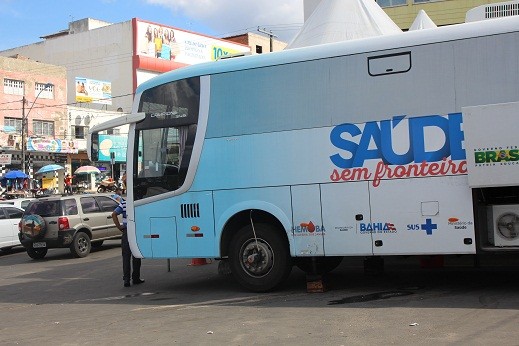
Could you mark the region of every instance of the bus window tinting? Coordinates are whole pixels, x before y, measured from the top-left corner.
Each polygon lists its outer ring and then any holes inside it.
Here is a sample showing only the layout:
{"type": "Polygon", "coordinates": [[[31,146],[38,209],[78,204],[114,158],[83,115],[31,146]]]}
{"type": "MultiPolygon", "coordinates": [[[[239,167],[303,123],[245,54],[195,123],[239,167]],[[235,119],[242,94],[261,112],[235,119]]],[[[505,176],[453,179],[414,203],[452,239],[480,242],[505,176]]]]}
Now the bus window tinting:
{"type": "Polygon", "coordinates": [[[135,200],[177,190],[184,182],[191,157],[191,149],[196,131],[196,124],[198,119],[200,86],[199,78],[192,78],[185,80],[177,81],[152,88],[143,92],[138,111],[146,113],[145,119],[136,126],[136,134],[134,162],[134,196],[135,200]]]}

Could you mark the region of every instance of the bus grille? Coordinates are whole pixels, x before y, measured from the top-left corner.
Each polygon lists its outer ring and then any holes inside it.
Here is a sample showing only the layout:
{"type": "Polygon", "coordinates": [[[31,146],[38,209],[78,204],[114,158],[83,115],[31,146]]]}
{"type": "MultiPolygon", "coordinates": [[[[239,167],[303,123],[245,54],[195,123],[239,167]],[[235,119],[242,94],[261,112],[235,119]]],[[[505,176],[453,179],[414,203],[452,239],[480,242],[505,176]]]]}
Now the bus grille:
{"type": "Polygon", "coordinates": [[[193,204],[181,204],[181,218],[196,218],[200,217],[199,206],[198,202],[193,204]]]}

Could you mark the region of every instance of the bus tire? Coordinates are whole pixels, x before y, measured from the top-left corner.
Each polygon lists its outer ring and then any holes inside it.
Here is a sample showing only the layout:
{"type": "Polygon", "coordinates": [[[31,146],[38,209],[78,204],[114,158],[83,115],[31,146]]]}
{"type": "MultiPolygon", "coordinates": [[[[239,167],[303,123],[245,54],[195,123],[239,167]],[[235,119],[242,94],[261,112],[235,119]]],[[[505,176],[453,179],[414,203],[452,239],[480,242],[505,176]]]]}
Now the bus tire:
{"type": "Polygon", "coordinates": [[[232,273],[239,284],[249,290],[256,292],[266,292],[275,288],[285,281],[292,269],[292,263],[288,245],[286,240],[278,229],[269,224],[263,224],[259,223],[254,225],[257,239],[255,239],[253,230],[251,225],[245,226],[233,236],[230,245],[229,260],[232,273]]]}
{"type": "Polygon", "coordinates": [[[343,259],[343,256],[335,256],[331,257],[315,257],[315,268],[313,262],[312,257],[303,257],[295,259],[295,265],[304,272],[308,274],[319,275],[323,275],[329,273],[340,265],[343,259]]]}

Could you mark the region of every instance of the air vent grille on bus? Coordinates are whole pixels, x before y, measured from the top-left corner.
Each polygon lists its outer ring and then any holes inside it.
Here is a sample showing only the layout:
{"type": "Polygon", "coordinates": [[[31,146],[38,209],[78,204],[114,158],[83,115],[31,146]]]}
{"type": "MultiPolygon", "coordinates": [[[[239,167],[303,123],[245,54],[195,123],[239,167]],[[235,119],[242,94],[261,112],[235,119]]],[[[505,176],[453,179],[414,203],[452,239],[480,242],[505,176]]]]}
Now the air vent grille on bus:
{"type": "Polygon", "coordinates": [[[489,19],[505,17],[514,16],[519,15],[519,0],[512,1],[481,5],[467,11],[466,16],[466,22],[471,22],[484,20],[489,19]]]}
{"type": "Polygon", "coordinates": [[[519,3],[510,3],[506,4],[490,5],[485,7],[485,18],[495,18],[511,16],[515,15],[519,15],[519,3]]]}
{"type": "Polygon", "coordinates": [[[181,204],[181,218],[196,218],[200,217],[199,203],[195,203],[193,204],[181,204]]]}

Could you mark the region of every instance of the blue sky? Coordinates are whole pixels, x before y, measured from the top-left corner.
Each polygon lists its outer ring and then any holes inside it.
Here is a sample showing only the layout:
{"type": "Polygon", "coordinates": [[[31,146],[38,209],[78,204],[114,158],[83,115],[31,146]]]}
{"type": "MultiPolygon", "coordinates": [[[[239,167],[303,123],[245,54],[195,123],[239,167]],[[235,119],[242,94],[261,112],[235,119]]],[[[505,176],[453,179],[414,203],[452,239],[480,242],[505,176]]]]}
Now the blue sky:
{"type": "Polygon", "coordinates": [[[0,0],[0,50],[16,47],[40,41],[40,36],[51,34],[68,28],[68,22],[89,17],[113,23],[127,21],[134,17],[195,32],[218,37],[234,35],[250,31],[256,32],[258,26],[270,30],[281,39],[287,42],[297,33],[303,22],[303,0],[93,0],[85,1],[63,0],[0,0]]]}

